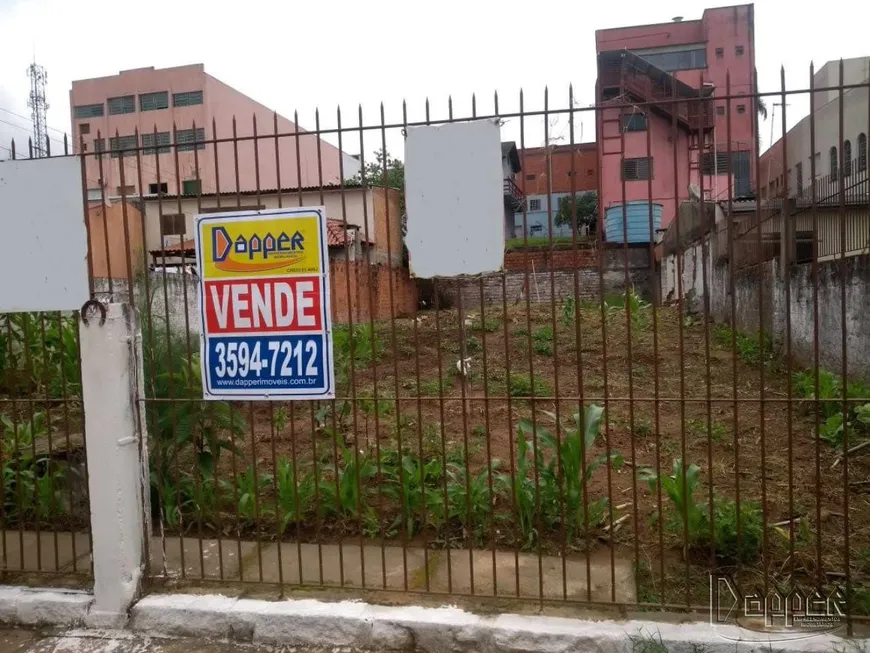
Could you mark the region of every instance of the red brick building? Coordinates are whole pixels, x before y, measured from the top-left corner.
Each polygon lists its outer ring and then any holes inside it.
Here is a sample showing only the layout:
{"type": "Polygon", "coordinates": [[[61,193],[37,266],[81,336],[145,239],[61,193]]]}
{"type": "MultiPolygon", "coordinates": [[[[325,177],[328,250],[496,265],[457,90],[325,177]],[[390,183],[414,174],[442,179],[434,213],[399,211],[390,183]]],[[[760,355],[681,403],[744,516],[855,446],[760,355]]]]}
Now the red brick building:
{"type": "Polygon", "coordinates": [[[548,191],[548,179],[550,180],[549,191],[553,193],[571,193],[572,158],[575,177],[574,191],[597,191],[597,172],[598,164],[596,142],[570,145],[559,145],[548,148],[540,147],[521,150],[522,173],[517,182],[525,195],[546,195],[548,191]],[[548,165],[547,153],[549,149],[550,160],[548,165]]]}

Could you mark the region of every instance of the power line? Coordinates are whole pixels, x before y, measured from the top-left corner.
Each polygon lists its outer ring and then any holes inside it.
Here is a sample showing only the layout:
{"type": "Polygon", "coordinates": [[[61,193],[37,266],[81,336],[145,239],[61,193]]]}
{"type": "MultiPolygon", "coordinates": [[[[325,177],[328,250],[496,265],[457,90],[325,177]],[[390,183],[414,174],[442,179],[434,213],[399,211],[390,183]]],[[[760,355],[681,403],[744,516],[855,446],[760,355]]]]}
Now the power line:
{"type": "MultiPolygon", "coordinates": [[[[0,107],[0,111],[10,114],[27,121],[32,123],[32,119],[28,117],[10,110],[0,107]]],[[[58,129],[47,125],[47,129],[66,135],[68,133],[67,131],[58,129]]]]}

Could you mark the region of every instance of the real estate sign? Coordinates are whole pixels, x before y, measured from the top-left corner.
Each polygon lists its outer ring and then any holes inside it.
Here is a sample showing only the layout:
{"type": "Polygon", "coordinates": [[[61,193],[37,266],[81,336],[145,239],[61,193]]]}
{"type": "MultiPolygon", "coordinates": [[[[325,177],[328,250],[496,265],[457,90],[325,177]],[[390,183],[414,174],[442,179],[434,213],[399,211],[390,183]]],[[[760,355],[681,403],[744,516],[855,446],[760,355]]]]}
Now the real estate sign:
{"type": "Polygon", "coordinates": [[[202,386],[205,399],[257,399],[276,400],[334,398],[334,375],[325,210],[322,206],[299,208],[197,215],[195,236],[200,285],[202,386]]]}

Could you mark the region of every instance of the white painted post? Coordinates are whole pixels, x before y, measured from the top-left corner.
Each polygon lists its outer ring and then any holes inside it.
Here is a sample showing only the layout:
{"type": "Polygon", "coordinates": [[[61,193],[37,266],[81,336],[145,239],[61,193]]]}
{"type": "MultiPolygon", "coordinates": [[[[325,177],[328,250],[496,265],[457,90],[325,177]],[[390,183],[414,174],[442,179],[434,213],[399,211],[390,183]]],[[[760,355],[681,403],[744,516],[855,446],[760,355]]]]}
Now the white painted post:
{"type": "Polygon", "coordinates": [[[95,627],[122,627],[126,623],[128,609],[139,593],[146,553],[144,528],[148,495],[143,489],[147,486],[147,443],[144,425],[139,422],[136,401],[142,386],[138,323],[135,310],[127,304],[108,304],[102,325],[100,311],[95,311],[81,322],[82,387],[85,419],[94,569],[94,602],[88,617],[88,624],[95,627]]]}

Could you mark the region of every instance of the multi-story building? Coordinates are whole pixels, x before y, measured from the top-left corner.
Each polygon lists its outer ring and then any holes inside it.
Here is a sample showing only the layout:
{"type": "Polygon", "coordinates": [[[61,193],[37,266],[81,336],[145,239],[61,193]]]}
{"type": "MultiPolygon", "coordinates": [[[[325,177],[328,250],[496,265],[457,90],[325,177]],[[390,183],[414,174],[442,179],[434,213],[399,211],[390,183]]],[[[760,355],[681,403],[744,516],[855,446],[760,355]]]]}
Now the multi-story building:
{"type": "Polygon", "coordinates": [[[754,91],[754,12],[752,4],[706,9],[699,20],[684,20],[679,17],[667,23],[598,30],[595,35],[598,60],[597,102],[607,108],[596,112],[598,155],[601,181],[600,206],[606,216],[609,209],[619,212],[623,203],[650,201],[661,206],[661,228],[668,226],[681,202],[690,198],[689,186],[696,185],[707,199],[726,199],[730,188],[733,197],[751,196],[756,148],[756,107],[751,98],[742,97],[754,91]],[[730,78],[731,99],[726,101],[726,82],[730,78]],[[729,140],[732,157],[728,162],[729,140]]]}
{"type": "Polygon", "coordinates": [[[814,92],[812,121],[809,113],[788,131],[784,141],[781,137],[759,158],[760,196],[773,199],[781,196],[786,192],[786,171],[788,178],[787,192],[789,197],[802,196],[810,198],[811,183],[816,182],[816,201],[824,201],[827,196],[839,193],[840,171],[847,191],[855,182],[867,180],[867,168],[868,100],[868,83],[870,79],[870,56],[843,60],[843,85],[855,87],[843,89],[842,98],[838,89],[840,82],[840,61],[829,61],[814,74],[813,87],[821,90],[814,92]],[[811,122],[814,129],[815,152],[811,152],[811,122]],[[843,116],[842,147],[840,129],[841,102],[843,116]],[[787,159],[783,165],[783,150],[787,159]]]}
{"type": "Polygon", "coordinates": [[[253,136],[255,123],[258,135],[275,134],[276,116],[271,110],[205,72],[202,63],[162,69],[150,67],[124,71],[112,76],[74,81],[70,94],[75,151],[106,152],[102,155],[85,157],[89,195],[97,199],[104,196],[168,193],[189,194],[255,190],[258,184],[261,189],[308,187],[339,182],[341,176],[348,178],[359,172],[359,161],[278,114],[276,132],[280,135],[299,132],[301,136],[280,136],[277,157],[275,139],[261,139],[255,156],[254,141],[222,142],[215,146],[204,141],[253,136]],[[127,148],[143,148],[138,168],[135,153],[127,148]],[[318,169],[318,145],[321,165],[318,169]]]}
{"type": "Polygon", "coordinates": [[[514,219],[516,237],[522,237],[524,224],[528,237],[548,237],[550,233],[550,216],[553,216],[553,237],[566,237],[571,235],[571,225],[555,225],[560,200],[565,197],[580,196],[590,192],[598,192],[598,160],[595,142],[581,144],[526,148],[520,152],[523,173],[517,182],[526,199],[525,223],[522,211],[517,212],[514,219]]]}

